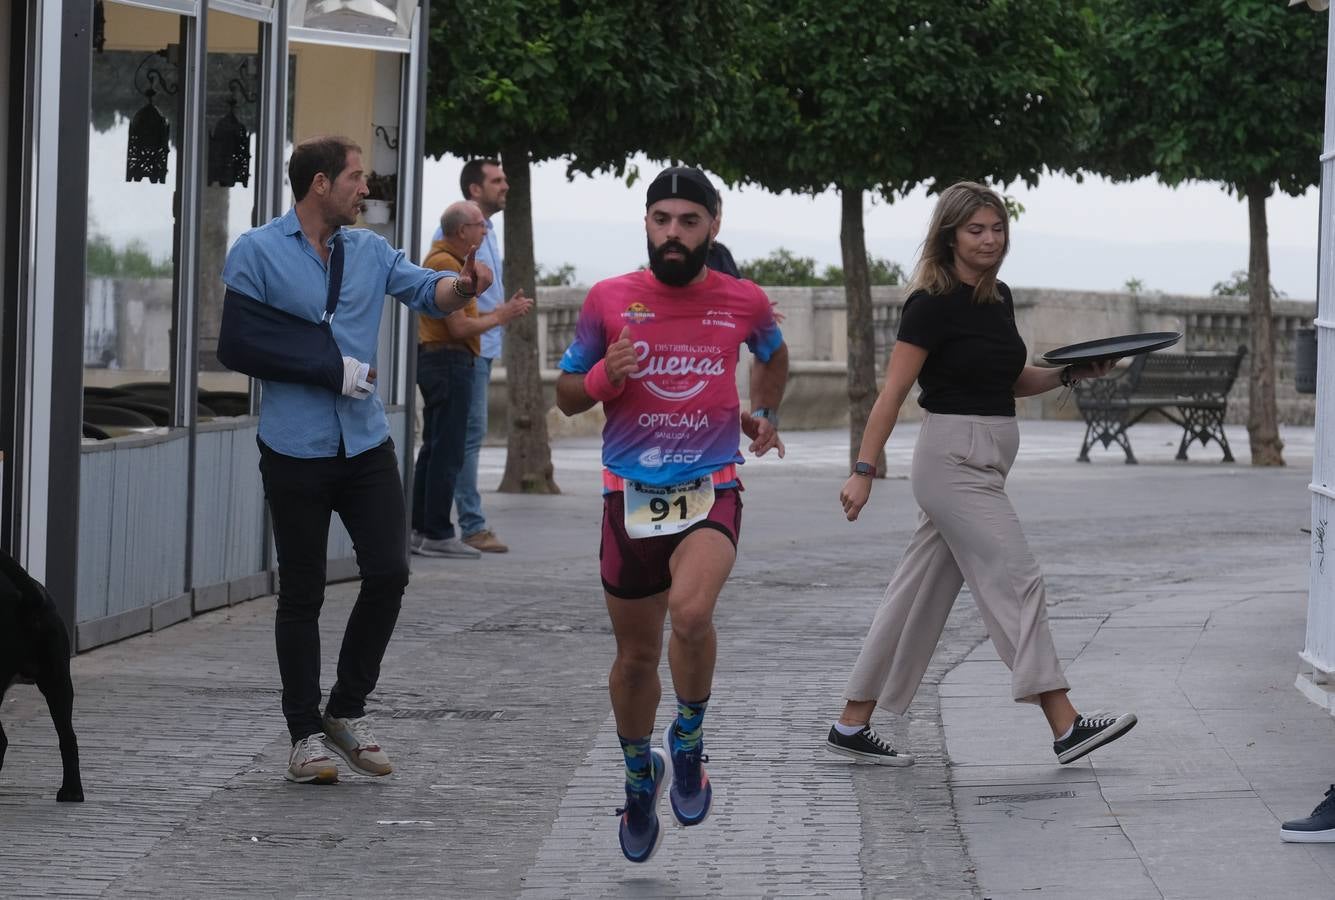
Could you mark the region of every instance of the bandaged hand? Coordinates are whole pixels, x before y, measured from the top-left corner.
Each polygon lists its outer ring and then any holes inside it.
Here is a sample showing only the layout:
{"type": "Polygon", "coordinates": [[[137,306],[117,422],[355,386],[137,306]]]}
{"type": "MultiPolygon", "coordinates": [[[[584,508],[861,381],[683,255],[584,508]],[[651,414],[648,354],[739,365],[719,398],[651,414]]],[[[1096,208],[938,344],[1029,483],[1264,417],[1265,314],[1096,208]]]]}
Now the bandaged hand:
{"type": "Polygon", "coordinates": [[[374,393],[374,377],[369,364],[348,356],[343,357],[344,369],[342,395],[360,399],[367,398],[374,393]]]}

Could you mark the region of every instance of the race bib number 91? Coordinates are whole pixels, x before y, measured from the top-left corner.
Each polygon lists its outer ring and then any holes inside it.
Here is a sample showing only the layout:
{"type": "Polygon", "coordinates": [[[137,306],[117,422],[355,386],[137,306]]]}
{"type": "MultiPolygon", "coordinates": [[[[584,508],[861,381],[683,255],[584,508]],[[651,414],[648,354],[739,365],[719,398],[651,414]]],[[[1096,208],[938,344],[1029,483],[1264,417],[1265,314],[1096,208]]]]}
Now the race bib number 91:
{"type": "Polygon", "coordinates": [[[624,489],[624,517],[627,534],[632,538],[645,538],[677,534],[706,518],[714,504],[714,487],[710,475],[687,482],[665,487],[654,487],[627,480],[624,489]]]}

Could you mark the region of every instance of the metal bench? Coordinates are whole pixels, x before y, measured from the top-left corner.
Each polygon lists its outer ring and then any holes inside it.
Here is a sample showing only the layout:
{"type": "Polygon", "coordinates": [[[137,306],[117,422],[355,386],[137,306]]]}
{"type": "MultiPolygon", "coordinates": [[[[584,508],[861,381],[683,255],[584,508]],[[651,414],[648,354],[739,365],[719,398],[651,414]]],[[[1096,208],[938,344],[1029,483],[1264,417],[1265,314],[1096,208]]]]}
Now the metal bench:
{"type": "Polygon", "coordinates": [[[1126,432],[1154,410],[1184,429],[1176,459],[1187,460],[1187,447],[1197,439],[1203,446],[1213,439],[1223,449],[1223,462],[1234,461],[1223,427],[1228,394],[1238,374],[1246,348],[1240,346],[1236,352],[1155,353],[1138,356],[1120,373],[1108,378],[1081,382],[1075,389],[1077,406],[1088,424],[1077,461],[1089,462],[1088,451],[1096,441],[1106,449],[1114,442],[1124,449],[1127,464],[1137,463],[1126,432]]]}

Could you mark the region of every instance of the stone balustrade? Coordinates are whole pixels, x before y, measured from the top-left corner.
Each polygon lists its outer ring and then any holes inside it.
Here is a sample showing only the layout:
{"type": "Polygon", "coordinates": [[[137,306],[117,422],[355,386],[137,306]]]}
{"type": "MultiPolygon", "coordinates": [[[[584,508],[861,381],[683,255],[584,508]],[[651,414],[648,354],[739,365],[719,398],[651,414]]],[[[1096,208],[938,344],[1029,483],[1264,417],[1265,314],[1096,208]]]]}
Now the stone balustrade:
{"type": "MultiPolygon", "coordinates": [[[[1046,351],[1071,343],[1119,334],[1152,331],[1182,331],[1185,339],[1170,352],[1234,349],[1249,342],[1247,298],[1076,291],[1014,287],[1018,327],[1035,361],[1046,351]]],[[[785,429],[838,427],[847,423],[846,383],[846,313],[842,287],[780,287],[765,289],[785,319],[782,327],[790,350],[791,377],[784,403],[785,429]]],[[[1277,403],[1281,423],[1311,425],[1314,419],[1314,396],[1297,394],[1293,382],[1296,330],[1310,326],[1315,310],[1314,300],[1273,300],[1277,403]]],[[[578,312],[587,290],[579,287],[539,288],[536,309],[539,320],[539,349],[546,384],[551,391],[560,357],[573,338],[578,312]]],[[[878,379],[897,332],[903,299],[902,287],[873,287],[873,315],[878,379]]],[[[1077,418],[1074,402],[1061,403],[1060,391],[1020,400],[1018,414],[1028,418],[1077,418]]],[[[554,410],[548,421],[554,434],[591,433],[601,426],[599,409],[569,421],[554,410]]],[[[492,438],[502,438],[505,430],[504,368],[497,368],[492,383],[492,438]]],[[[1249,357],[1230,397],[1229,423],[1246,422],[1249,357]]],[[[748,366],[739,366],[739,387],[745,396],[748,366]]],[[[902,413],[909,418],[917,416],[917,405],[911,397],[902,413]]]]}

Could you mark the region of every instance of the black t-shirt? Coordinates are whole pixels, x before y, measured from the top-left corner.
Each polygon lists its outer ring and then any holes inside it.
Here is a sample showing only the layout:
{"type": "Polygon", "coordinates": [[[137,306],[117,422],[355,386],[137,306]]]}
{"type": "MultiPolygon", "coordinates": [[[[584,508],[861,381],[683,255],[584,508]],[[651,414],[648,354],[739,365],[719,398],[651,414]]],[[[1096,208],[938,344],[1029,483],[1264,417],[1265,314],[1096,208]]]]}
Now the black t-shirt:
{"type": "Polygon", "coordinates": [[[1007,285],[996,283],[1003,302],[974,302],[972,286],[962,284],[946,295],[932,295],[924,291],[917,291],[906,300],[897,338],[925,349],[928,354],[919,376],[919,404],[931,413],[1000,416],[1015,416],[1014,385],[1026,364],[1027,350],[1015,324],[1013,300],[1007,285]]]}

